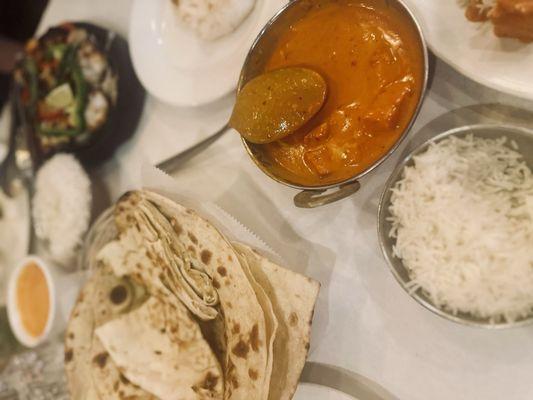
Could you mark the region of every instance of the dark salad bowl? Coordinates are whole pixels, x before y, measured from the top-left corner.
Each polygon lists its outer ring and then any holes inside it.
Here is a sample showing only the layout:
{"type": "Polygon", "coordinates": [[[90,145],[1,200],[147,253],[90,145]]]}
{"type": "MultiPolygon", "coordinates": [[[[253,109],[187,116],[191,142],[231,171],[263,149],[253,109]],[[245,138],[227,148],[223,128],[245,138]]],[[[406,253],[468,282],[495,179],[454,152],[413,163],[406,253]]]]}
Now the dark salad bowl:
{"type": "Polygon", "coordinates": [[[144,105],[145,91],[134,72],[126,40],[113,32],[89,23],[81,22],[70,22],[51,28],[39,38],[29,42],[15,72],[14,84],[19,87],[20,98],[15,101],[14,107],[19,109],[20,123],[24,128],[35,171],[46,159],[59,152],[73,153],[85,166],[91,166],[109,159],[118,147],[132,136],[138,125],[144,105]],[[74,32],[84,31],[86,35],[82,42],[70,42],[74,32]],[[80,55],[85,49],[89,54],[85,56],[80,55]]]}

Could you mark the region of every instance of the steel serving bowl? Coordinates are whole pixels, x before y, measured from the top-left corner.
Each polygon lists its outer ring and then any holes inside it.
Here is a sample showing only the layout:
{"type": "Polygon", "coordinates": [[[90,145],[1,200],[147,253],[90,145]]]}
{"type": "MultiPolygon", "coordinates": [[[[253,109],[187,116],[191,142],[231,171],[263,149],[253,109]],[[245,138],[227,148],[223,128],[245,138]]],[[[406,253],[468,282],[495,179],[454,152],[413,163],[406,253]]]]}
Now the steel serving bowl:
{"type": "MultiPolygon", "coordinates": [[[[296,206],[306,208],[314,208],[340,200],[356,192],[360,187],[359,180],[379,166],[394,152],[410,130],[419,112],[427,88],[428,72],[428,56],[426,42],[419,24],[414,15],[402,0],[366,0],[384,4],[389,7],[400,11],[412,25],[418,34],[418,45],[423,56],[424,70],[420,96],[415,110],[407,127],[392,148],[384,155],[364,171],[341,182],[322,186],[305,186],[292,182],[274,174],[268,167],[267,163],[262,158],[258,146],[254,145],[243,138],[242,142],[248,154],[257,166],[267,175],[275,181],[302,191],[293,198],[296,206]]],[[[279,38],[295,22],[301,20],[314,5],[334,2],[353,2],[353,0],[292,0],[270,20],[259,34],[251,48],[244,63],[241,73],[237,91],[241,90],[247,82],[264,72],[264,67],[274,49],[279,38]]]]}
{"type": "Polygon", "coordinates": [[[380,200],[378,212],[378,235],[381,249],[391,271],[398,282],[406,292],[420,304],[437,315],[454,322],[473,327],[478,327],[492,329],[498,329],[522,326],[533,323],[533,314],[525,318],[512,322],[491,323],[489,319],[479,318],[467,313],[461,313],[455,314],[434,304],[427,294],[421,289],[414,291],[409,287],[410,279],[408,271],[400,259],[394,255],[393,250],[395,239],[389,236],[393,224],[387,219],[390,215],[389,209],[391,204],[392,189],[403,176],[404,168],[413,165],[413,157],[426,151],[431,144],[452,136],[463,137],[472,133],[478,137],[496,139],[504,136],[518,144],[520,151],[528,165],[533,169],[533,130],[509,125],[495,125],[479,124],[477,125],[469,125],[453,129],[438,135],[425,142],[415,149],[402,161],[398,164],[386,184],[380,200]]]}

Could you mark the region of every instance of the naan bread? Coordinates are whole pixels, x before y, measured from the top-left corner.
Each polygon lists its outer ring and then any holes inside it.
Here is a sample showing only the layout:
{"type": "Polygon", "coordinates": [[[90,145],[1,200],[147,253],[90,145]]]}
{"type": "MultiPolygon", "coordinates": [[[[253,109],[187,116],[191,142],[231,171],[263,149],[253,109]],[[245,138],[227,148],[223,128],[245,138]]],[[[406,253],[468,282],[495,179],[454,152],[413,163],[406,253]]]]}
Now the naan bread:
{"type": "MultiPolygon", "coordinates": [[[[239,400],[260,399],[264,391],[265,382],[269,382],[268,351],[270,338],[267,332],[267,326],[264,312],[233,248],[221,234],[207,221],[197,215],[194,211],[186,209],[164,197],[148,191],[126,193],[116,206],[116,221],[120,236],[126,234],[132,236],[141,235],[149,245],[146,253],[155,270],[150,273],[150,278],[155,281],[159,281],[179,297],[181,280],[175,276],[181,273],[188,284],[197,288],[211,282],[218,296],[220,309],[224,319],[224,332],[227,348],[223,365],[225,386],[224,399],[239,400]],[[204,274],[199,280],[196,272],[204,274]]],[[[128,272],[132,277],[143,273],[143,267],[136,268],[127,262],[126,267],[131,268],[128,272]]],[[[160,287],[160,283],[155,282],[147,287],[160,287]]],[[[190,311],[195,314],[196,308],[192,307],[190,311]]]]}
{"type": "Polygon", "coordinates": [[[312,321],[314,310],[320,287],[319,283],[311,279],[278,266],[243,244],[233,243],[234,247],[239,254],[246,259],[255,279],[263,288],[270,299],[278,322],[278,328],[274,344],[273,358],[274,362],[270,388],[269,400],[290,400],[295,393],[301,373],[305,364],[309,347],[312,321]]]}
{"type": "Polygon", "coordinates": [[[119,368],[128,379],[163,400],[223,399],[223,378],[221,369],[212,351],[203,338],[199,327],[183,305],[178,309],[154,297],[152,297],[136,310],[111,321],[96,329],[96,335],[119,368]]]}

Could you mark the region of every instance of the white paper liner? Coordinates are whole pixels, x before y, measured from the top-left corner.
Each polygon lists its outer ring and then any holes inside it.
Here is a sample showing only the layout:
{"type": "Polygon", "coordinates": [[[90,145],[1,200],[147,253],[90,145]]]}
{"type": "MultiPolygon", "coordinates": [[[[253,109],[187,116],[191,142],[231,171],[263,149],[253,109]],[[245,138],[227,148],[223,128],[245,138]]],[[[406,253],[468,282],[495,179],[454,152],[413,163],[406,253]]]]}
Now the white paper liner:
{"type": "Polygon", "coordinates": [[[195,211],[203,218],[207,220],[214,226],[231,242],[237,241],[245,244],[257,250],[272,261],[282,266],[284,265],[283,261],[280,255],[241,222],[218,205],[189,190],[183,190],[173,178],[155,167],[145,163],[141,168],[141,188],[152,191],[162,195],[182,205],[195,211]]]}

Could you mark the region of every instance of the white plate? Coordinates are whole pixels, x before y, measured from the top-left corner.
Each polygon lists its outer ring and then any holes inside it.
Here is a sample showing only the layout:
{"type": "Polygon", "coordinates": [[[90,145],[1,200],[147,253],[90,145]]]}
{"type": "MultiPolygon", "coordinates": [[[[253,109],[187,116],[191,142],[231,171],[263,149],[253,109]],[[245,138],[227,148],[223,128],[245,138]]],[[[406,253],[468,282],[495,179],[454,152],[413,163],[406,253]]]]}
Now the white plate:
{"type": "Polygon", "coordinates": [[[198,38],[177,20],[171,0],[135,0],[131,15],[129,37],[131,54],[136,72],[143,84],[151,94],[165,102],[178,106],[196,106],[214,101],[235,89],[242,66],[248,51],[259,32],[275,13],[286,4],[286,0],[257,0],[254,10],[233,33],[214,41],[205,41],[198,38]]]}
{"type": "Polygon", "coordinates": [[[461,73],[478,82],[494,89],[528,99],[533,100],[533,44],[526,44],[514,39],[501,39],[492,34],[492,23],[474,23],[467,20],[464,15],[465,9],[459,5],[459,0],[403,0],[411,8],[420,21],[429,46],[434,53],[461,73]]]}
{"type": "Polygon", "coordinates": [[[315,384],[307,383],[301,383],[298,388],[293,400],[358,400],[353,397],[341,392],[331,388],[315,384]]]}

